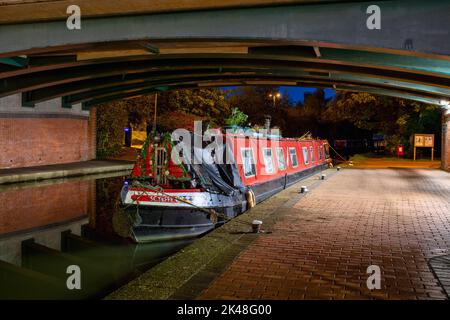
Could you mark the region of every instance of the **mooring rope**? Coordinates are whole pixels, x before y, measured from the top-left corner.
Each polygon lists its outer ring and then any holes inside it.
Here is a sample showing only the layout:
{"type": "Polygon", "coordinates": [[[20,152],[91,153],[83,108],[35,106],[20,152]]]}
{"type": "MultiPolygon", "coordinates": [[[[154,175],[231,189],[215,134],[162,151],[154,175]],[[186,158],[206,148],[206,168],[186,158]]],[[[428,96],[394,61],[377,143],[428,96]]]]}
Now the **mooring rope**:
{"type": "MultiPolygon", "coordinates": [[[[143,185],[143,184],[137,181],[137,186],[141,188],[141,195],[151,196],[145,189],[149,189],[153,191],[158,195],[163,195],[191,206],[214,217],[216,217],[211,220],[214,224],[217,223],[217,218],[220,217],[224,219],[229,221],[233,219],[229,217],[222,213],[220,213],[213,209],[209,209],[198,206],[182,198],[167,193],[163,191],[164,189],[160,186],[143,185]]],[[[234,220],[238,223],[244,224],[248,226],[253,224],[246,221],[234,220]]],[[[132,200],[137,202],[137,207],[139,207],[139,200],[132,200]]],[[[129,204],[126,208],[134,204],[129,204]]]]}
{"type": "Polygon", "coordinates": [[[345,162],[349,162],[348,160],[343,157],[332,147],[331,146],[329,143],[328,145],[341,159],[345,162]]]}

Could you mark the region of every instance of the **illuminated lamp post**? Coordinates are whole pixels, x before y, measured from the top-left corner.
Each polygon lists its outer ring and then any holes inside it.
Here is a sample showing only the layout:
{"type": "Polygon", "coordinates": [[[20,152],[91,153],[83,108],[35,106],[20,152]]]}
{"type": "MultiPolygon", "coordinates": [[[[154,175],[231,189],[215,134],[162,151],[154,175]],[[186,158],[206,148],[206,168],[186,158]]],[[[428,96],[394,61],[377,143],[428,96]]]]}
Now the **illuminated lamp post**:
{"type": "Polygon", "coordinates": [[[278,93],[271,93],[270,92],[269,97],[272,98],[273,102],[273,108],[275,108],[276,103],[276,99],[281,99],[281,93],[277,92],[278,93]]]}

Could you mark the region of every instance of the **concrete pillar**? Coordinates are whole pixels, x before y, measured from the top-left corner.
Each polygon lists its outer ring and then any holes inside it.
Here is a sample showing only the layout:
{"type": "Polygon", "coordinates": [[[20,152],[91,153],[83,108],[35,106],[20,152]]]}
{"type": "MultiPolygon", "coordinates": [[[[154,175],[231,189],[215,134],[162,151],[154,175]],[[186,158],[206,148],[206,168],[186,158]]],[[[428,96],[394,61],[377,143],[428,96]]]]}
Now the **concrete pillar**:
{"type": "Polygon", "coordinates": [[[445,111],[442,118],[442,144],[441,151],[442,149],[441,160],[441,167],[443,170],[450,171],[450,114],[445,114],[445,111]]]}

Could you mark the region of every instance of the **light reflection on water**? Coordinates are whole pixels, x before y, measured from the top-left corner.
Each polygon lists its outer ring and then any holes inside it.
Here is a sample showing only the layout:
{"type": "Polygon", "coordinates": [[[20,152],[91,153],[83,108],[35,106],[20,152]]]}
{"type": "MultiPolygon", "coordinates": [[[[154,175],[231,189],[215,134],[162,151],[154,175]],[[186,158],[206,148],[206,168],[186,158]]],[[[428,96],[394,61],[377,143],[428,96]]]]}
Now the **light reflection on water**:
{"type": "Polygon", "coordinates": [[[48,180],[38,183],[18,184],[0,187],[0,203],[4,204],[0,209],[0,298],[41,298],[61,299],[101,297],[127,281],[137,276],[189,244],[190,240],[136,244],[117,235],[115,231],[118,226],[113,223],[116,204],[124,178],[123,172],[107,175],[55,180],[48,180]],[[71,264],[79,265],[82,273],[82,290],[68,290],[66,286],[67,273],[65,267],[71,264]],[[34,243],[30,243],[29,239],[34,239],[34,243]]]}

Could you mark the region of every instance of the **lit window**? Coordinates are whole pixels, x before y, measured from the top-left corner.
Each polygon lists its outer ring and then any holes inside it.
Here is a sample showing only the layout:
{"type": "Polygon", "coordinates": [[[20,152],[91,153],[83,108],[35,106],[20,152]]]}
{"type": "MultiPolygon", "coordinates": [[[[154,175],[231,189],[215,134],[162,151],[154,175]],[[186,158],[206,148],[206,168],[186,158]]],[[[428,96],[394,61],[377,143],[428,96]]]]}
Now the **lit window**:
{"type": "Polygon", "coordinates": [[[277,155],[278,169],[281,170],[285,170],[286,168],[286,162],[283,148],[277,148],[277,155]]]}
{"type": "Polygon", "coordinates": [[[272,153],[272,149],[270,148],[264,148],[263,150],[263,154],[266,171],[266,173],[273,173],[274,171],[274,166],[272,153]]]}
{"type": "Polygon", "coordinates": [[[322,160],[323,158],[323,147],[321,146],[318,147],[319,160],[322,160]]]}
{"type": "Polygon", "coordinates": [[[256,175],[256,167],[252,148],[242,148],[241,151],[243,164],[244,176],[247,177],[251,177],[256,175]]]}
{"type": "Polygon", "coordinates": [[[303,147],[302,150],[303,154],[304,162],[306,165],[309,164],[308,151],[307,147],[303,147]]]}
{"type": "Polygon", "coordinates": [[[310,148],[311,161],[314,162],[315,162],[314,154],[314,150],[312,146],[310,148]]]}
{"type": "Polygon", "coordinates": [[[289,152],[292,165],[293,168],[296,168],[298,166],[298,162],[296,153],[296,149],[294,148],[289,148],[289,152]]]}

